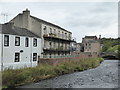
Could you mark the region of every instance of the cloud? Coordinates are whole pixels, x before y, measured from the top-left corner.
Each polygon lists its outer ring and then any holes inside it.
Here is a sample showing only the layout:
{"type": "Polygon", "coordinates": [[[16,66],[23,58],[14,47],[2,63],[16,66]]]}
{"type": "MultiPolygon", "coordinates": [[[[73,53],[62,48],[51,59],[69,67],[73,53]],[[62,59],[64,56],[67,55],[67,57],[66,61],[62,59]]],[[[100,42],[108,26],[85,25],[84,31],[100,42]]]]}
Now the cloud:
{"type": "Polygon", "coordinates": [[[19,13],[20,13],[27,8],[31,11],[31,15],[42,19],[58,25],[72,32],[73,33],[73,37],[76,37],[77,41],[79,41],[80,42],[82,37],[83,37],[86,35],[97,35],[102,34],[102,36],[111,37],[117,37],[117,33],[116,35],[117,30],[116,25],[118,21],[117,14],[118,16],[117,9],[117,3],[115,2],[77,2],[45,2],[31,2],[27,3],[17,2],[10,3],[4,2],[6,3],[2,3],[2,12],[7,12],[9,16],[8,15],[8,20],[12,19],[14,17],[19,13]],[[115,32],[111,31],[114,30],[115,32]]]}
{"type": "Polygon", "coordinates": [[[103,36],[101,37],[110,37],[117,38],[118,36],[118,23],[116,23],[114,24],[109,27],[104,28],[99,30],[99,31],[89,33],[88,35],[98,35],[96,36],[101,35],[103,36]]]}
{"type": "Polygon", "coordinates": [[[1,2],[118,2],[120,0],[89,0],[91,1],[87,0],[1,0],[1,2]]]}

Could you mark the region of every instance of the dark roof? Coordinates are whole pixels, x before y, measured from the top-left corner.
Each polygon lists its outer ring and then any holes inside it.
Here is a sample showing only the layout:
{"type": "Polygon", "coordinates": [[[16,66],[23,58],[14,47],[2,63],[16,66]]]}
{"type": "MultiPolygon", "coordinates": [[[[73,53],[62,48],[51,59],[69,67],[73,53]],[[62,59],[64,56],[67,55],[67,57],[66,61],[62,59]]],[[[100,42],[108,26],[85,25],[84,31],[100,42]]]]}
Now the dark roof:
{"type": "Polygon", "coordinates": [[[85,38],[98,38],[95,36],[85,36],[85,38]]]}
{"type": "Polygon", "coordinates": [[[96,43],[100,41],[97,40],[90,40],[86,42],[90,43],[96,43]]]}
{"type": "Polygon", "coordinates": [[[40,22],[53,26],[63,30],[68,32],[71,33],[71,32],[66,30],[63,28],[59,26],[46,21],[33,16],[29,16],[39,21],[40,22]]]}
{"type": "Polygon", "coordinates": [[[81,42],[88,43],[97,43],[101,41],[97,40],[86,40],[88,41],[83,41],[81,42]]]}
{"type": "Polygon", "coordinates": [[[35,37],[41,38],[38,36],[26,29],[13,26],[9,23],[6,24],[3,24],[2,27],[2,33],[5,34],[17,35],[22,36],[35,37]]]}

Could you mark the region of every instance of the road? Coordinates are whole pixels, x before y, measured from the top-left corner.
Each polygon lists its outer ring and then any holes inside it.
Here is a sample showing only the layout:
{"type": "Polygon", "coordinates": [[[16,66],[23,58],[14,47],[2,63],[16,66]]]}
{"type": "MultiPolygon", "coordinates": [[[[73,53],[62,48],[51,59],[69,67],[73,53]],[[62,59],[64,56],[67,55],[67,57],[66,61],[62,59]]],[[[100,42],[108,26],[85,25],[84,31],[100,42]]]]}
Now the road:
{"type": "Polygon", "coordinates": [[[100,66],[94,69],[87,70],[82,72],[77,72],[70,74],[64,75],[54,78],[46,80],[41,81],[36,83],[28,84],[30,85],[21,86],[18,88],[117,88],[118,86],[118,60],[104,60],[106,61],[102,62],[100,66]]]}

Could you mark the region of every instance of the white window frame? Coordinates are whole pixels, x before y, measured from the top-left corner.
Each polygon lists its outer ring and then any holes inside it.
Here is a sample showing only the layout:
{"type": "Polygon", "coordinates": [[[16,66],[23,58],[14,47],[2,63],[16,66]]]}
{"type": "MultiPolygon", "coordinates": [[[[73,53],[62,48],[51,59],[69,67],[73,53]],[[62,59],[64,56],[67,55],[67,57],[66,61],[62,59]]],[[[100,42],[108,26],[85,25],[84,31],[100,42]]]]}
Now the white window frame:
{"type": "Polygon", "coordinates": [[[9,35],[4,35],[4,46],[9,46],[9,35]]]}

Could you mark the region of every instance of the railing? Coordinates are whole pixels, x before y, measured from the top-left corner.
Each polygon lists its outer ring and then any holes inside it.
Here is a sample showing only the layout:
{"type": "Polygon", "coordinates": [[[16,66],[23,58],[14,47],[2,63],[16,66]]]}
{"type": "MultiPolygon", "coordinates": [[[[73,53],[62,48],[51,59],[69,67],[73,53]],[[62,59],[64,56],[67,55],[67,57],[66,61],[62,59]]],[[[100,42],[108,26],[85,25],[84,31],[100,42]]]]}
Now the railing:
{"type": "Polygon", "coordinates": [[[44,34],[43,37],[47,37],[48,39],[48,37],[61,39],[65,40],[69,40],[73,41],[74,39],[73,38],[71,39],[72,38],[68,36],[64,36],[61,34],[58,35],[53,33],[48,33],[50,34],[44,34]]]}
{"type": "Polygon", "coordinates": [[[81,55],[58,55],[60,56],[56,55],[43,55],[43,58],[68,58],[75,57],[79,57],[81,55]]]}
{"type": "Polygon", "coordinates": [[[70,51],[70,49],[62,48],[64,47],[61,47],[57,48],[43,48],[43,50],[56,51],[70,51]]]}

